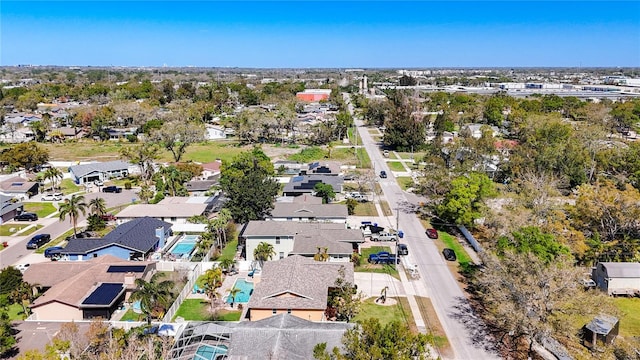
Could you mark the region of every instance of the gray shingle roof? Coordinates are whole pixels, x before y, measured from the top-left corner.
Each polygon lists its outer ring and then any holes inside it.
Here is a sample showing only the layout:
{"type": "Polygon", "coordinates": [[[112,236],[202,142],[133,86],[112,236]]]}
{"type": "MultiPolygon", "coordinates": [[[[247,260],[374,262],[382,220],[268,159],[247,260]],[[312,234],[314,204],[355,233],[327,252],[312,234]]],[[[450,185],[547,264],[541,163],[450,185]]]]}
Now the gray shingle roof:
{"type": "Polygon", "coordinates": [[[341,348],[341,340],[346,330],[353,328],[355,324],[332,322],[311,322],[289,314],[280,314],[258,321],[227,322],[213,323],[189,323],[183,334],[192,332],[198,334],[206,334],[213,336],[220,334],[230,334],[230,340],[228,346],[227,358],[231,360],[246,360],[281,359],[304,360],[313,358],[313,348],[319,343],[327,343],[327,349],[341,348]]]}
{"type": "Polygon", "coordinates": [[[155,229],[161,227],[168,230],[173,224],[147,217],[132,220],[120,225],[101,239],[71,239],[65,247],[59,252],[62,254],[85,254],[112,245],[123,247],[144,253],[149,252],[159,240],[155,234],[155,229]]]}
{"type": "Polygon", "coordinates": [[[640,278],[640,263],[636,262],[603,262],[599,263],[606,268],[607,275],[612,278],[640,278]]]}
{"type": "Polygon", "coordinates": [[[318,262],[310,258],[294,255],[277,261],[266,262],[262,271],[261,281],[255,285],[254,291],[247,305],[249,309],[316,309],[323,310],[327,307],[328,288],[333,286],[338,275],[338,270],[343,267],[345,271],[345,279],[349,282],[354,283],[353,264],[349,262],[340,263],[334,262],[318,262]]]}
{"type": "Polygon", "coordinates": [[[80,177],[84,176],[93,172],[104,172],[120,170],[124,169],[127,170],[131,164],[123,161],[117,160],[116,161],[104,162],[99,162],[87,164],[76,165],[69,167],[69,171],[73,173],[76,177],[80,177]]]}
{"type": "Polygon", "coordinates": [[[277,218],[298,217],[315,217],[316,219],[337,218],[347,218],[348,214],[347,206],[342,204],[308,204],[286,203],[280,203],[276,202],[271,212],[271,217],[277,218]]]}
{"type": "MultiPolygon", "coordinates": [[[[317,253],[317,248],[327,248],[327,253],[330,255],[348,255],[353,253],[353,245],[349,242],[339,241],[333,236],[337,231],[329,231],[327,232],[315,232],[312,234],[300,234],[295,237],[293,249],[290,254],[307,255],[312,255],[317,253]]],[[[343,230],[346,231],[353,231],[357,238],[354,236],[355,239],[361,239],[363,236],[361,230],[343,230]]]]}

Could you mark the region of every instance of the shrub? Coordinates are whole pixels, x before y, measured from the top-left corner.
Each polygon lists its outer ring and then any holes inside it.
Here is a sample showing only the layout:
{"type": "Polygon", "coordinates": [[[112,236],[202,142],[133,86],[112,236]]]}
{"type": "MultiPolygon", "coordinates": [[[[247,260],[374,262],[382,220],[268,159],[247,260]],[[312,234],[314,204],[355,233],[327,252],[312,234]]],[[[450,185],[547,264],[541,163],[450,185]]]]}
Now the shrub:
{"type": "Polygon", "coordinates": [[[132,187],[131,181],[125,181],[124,184],[125,189],[130,190],[132,187]]]}

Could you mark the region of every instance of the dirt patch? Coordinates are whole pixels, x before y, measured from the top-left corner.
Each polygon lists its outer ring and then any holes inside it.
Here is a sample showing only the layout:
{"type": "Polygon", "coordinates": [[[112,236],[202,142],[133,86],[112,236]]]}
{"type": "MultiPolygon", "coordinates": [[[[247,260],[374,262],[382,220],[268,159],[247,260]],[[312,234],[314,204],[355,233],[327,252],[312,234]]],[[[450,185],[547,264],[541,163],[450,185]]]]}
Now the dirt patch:
{"type": "Polygon", "coordinates": [[[295,148],[291,148],[284,146],[285,147],[263,144],[262,149],[265,154],[270,157],[272,161],[282,160],[286,160],[289,155],[295,154],[300,152],[304,147],[295,148]]]}
{"type": "Polygon", "coordinates": [[[394,306],[397,304],[397,300],[393,298],[387,298],[384,303],[381,301],[376,300],[375,302],[377,305],[384,306],[394,306]]]}

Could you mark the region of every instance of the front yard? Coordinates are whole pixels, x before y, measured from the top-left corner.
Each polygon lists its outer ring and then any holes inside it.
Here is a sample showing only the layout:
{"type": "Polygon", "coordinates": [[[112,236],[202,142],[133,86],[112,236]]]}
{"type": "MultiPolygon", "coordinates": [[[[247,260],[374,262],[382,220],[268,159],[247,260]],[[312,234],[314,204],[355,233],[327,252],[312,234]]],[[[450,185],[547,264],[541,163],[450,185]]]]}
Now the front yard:
{"type": "MultiPolygon", "coordinates": [[[[24,224],[8,224],[0,225],[0,236],[10,236],[15,234],[32,225],[33,224],[28,223],[24,224]]],[[[33,225],[33,227],[19,234],[21,235],[28,235],[42,228],[42,225],[33,225]]]]}
{"type": "Polygon", "coordinates": [[[56,207],[50,202],[25,202],[24,205],[24,210],[27,212],[32,212],[37,214],[39,218],[43,218],[57,211],[56,207]]]}
{"type": "Polygon", "coordinates": [[[380,273],[389,274],[395,278],[399,279],[399,275],[397,269],[393,265],[389,265],[371,264],[367,261],[370,254],[378,253],[382,251],[391,252],[391,248],[387,246],[372,246],[374,247],[362,248],[361,253],[361,264],[354,269],[355,272],[365,272],[380,273]]]}
{"type": "Polygon", "coordinates": [[[416,330],[415,322],[406,298],[400,298],[390,297],[386,300],[394,300],[398,303],[394,305],[380,305],[375,302],[376,297],[372,297],[365,300],[358,315],[353,318],[353,322],[363,321],[369,318],[377,318],[382,326],[395,321],[408,324],[409,328],[413,330],[416,330]]]}

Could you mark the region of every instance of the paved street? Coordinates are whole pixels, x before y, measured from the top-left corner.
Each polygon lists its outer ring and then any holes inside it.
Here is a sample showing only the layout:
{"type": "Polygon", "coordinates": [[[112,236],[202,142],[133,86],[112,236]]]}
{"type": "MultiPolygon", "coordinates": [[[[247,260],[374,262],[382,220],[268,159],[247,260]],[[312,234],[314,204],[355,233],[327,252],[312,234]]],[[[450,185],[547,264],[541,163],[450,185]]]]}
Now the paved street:
{"type": "MultiPolygon", "coordinates": [[[[436,246],[425,234],[425,230],[413,212],[407,210],[408,198],[397,183],[382,154],[362,121],[356,119],[355,122],[363,144],[367,151],[376,171],[385,170],[389,176],[385,179],[378,179],[385,197],[393,210],[400,208],[399,227],[405,234],[403,242],[407,244],[410,250],[409,256],[411,263],[419,265],[420,281],[411,282],[417,284],[405,289],[408,294],[412,294],[429,297],[432,301],[436,312],[455,354],[453,358],[463,360],[498,359],[497,355],[485,349],[485,345],[492,344],[482,332],[482,323],[471,311],[463,293],[436,246]]],[[[353,114],[353,108],[349,102],[349,109],[353,114]]]]}
{"type": "MultiPolygon", "coordinates": [[[[39,254],[34,254],[35,250],[30,250],[26,249],[26,244],[30,238],[37,234],[48,233],[54,239],[66,232],[72,227],[68,218],[64,222],[58,220],[58,215],[56,214],[51,217],[40,219],[35,223],[27,222],[17,222],[11,221],[6,224],[14,223],[19,224],[36,224],[44,225],[44,228],[26,236],[3,236],[0,242],[8,241],[9,247],[0,252],[0,268],[15,264],[27,263],[31,263],[45,260],[44,256],[39,254]]],[[[121,194],[92,192],[84,195],[87,203],[91,200],[97,197],[101,197],[105,199],[107,208],[112,208],[129,203],[137,197],[133,190],[123,190],[121,194]]],[[[81,215],[78,221],[78,228],[85,224],[86,217],[81,215]]],[[[33,201],[39,201],[40,197],[33,197],[33,201]]]]}

